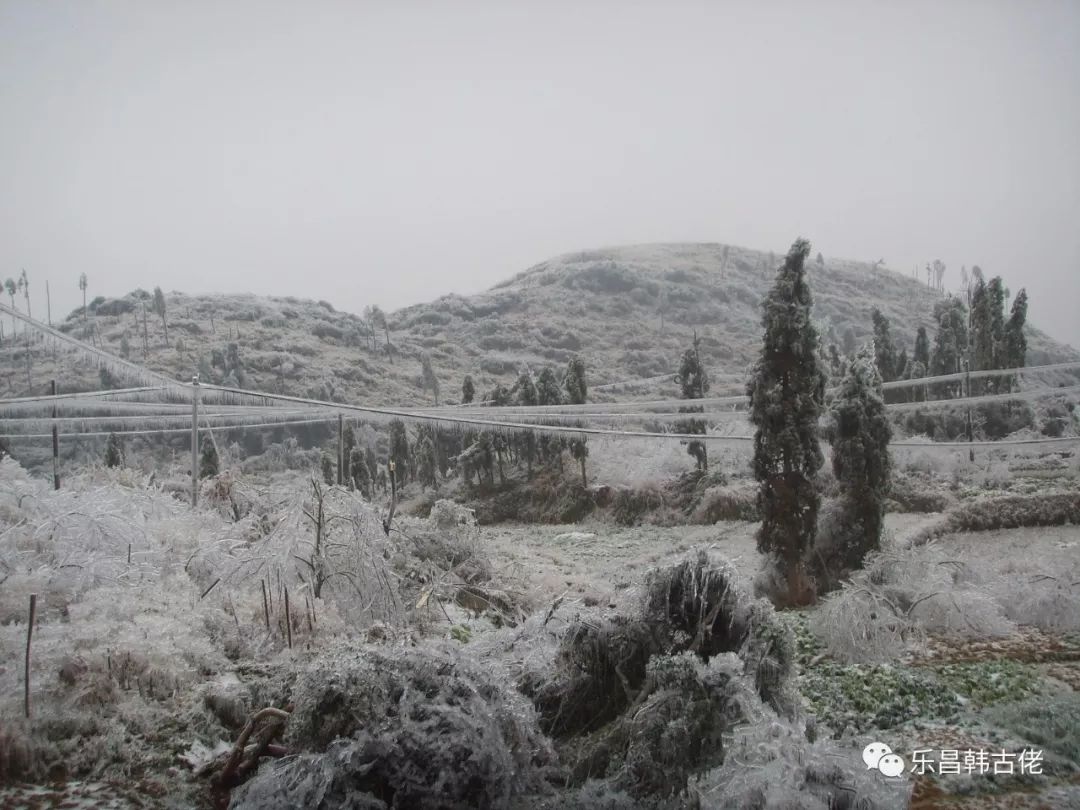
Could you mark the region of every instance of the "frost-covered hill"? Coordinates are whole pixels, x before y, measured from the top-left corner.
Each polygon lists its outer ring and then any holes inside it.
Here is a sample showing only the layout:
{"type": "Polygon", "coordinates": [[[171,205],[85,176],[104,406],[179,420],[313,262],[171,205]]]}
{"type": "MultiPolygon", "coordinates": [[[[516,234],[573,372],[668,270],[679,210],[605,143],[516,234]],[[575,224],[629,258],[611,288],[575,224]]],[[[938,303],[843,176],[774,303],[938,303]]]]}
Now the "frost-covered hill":
{"type": "MultiPolygon", "coordinates": [[[[715,379],[742,372],[758,351],[760,302],[770,283],[780,255],[716,244],[655,244],[571,253],[539,264],[476,296],[451,295],[389,314],[393,361],[387,355],[385,334],[357,315],[338,311],[329,303],[251,295],[195,296],[177,292],[167,294],[169,342],[145,292],[99,301],[88,318],[98,345],[155,369],[187,380],[197,369],[217,383],[226,379],[228,343],[236,343],[247,387],[343,401],[411,405],[431,403],[432,395],[421,389],[419,355],[428,351],[440,380],[443,401],[457,400],[463,375],[472,373],[481,392],[497,382],[510,382],[522,366],[562,365],[577,351],[587,358],[592,385],[671,373],[695,331],[702,337],[702,353],[715,379]],[[144,352],[143,299],[147,309],[144,352]]],[[[895,340],[910,351],[918,325],[928,326],[937,293],[912,278],[871,264],[827,258],[809,263],[817,313],[825,340],[839,342],[849,326],[860,340],[870,334],[872,306],[878,306],[892,321],[895,340]]],[[[59,370],[41,348],[34,355],[33,384],[39,393],[55,375],[64,387],[100,387],[95,368],[73,369],[70,360],[59,370]]],[[[1076,351],[1031,328],[1029,364],[1076,358],[1076,351]]],[[[25,362],[10,356],[2,369],[7,395],[26,392],[25,362]]],[[[78,310],[61,327],[75,336],[90,334],[78,310]]]]}

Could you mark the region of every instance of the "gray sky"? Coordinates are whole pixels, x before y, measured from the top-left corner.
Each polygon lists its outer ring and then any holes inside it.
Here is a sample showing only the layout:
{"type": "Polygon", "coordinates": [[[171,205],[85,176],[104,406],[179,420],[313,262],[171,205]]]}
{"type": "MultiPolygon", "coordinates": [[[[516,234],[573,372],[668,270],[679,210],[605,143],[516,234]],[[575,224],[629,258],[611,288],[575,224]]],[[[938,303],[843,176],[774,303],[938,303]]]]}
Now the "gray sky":
{"type": "Polygon", "coordinates": [[[590,247],[656,241],[719,241],[781,252],[801,234],[827,255],[885,261],[903,272],[938,257],[948,263],[947,286],[958,286],[960,264],[976,264],[1032,295],[1031,318],[1054,336],[1080,346],[1080,4],[1072,0],[889,2],[350,2],[0,2],[0,277],[27,268],[43,305],[45,278],[62,313],[79,304],[78,273],[88,273],[91,294],[121,294],[135,287],[309,296],[358,312],[370,302],[393,308],[452,292],[473,293],[554,254],[590,247]]]}

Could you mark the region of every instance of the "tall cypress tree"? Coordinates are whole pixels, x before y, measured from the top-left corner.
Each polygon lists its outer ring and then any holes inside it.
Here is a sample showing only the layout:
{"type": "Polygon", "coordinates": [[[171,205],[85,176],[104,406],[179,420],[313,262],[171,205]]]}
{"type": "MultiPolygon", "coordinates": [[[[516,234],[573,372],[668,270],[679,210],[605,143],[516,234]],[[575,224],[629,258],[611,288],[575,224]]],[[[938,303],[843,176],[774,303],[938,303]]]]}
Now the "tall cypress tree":
{"type": "Polygon", "coordinates": [[[389,459],[394,465],[395,478],[398,486],[403,485],[408,474],[410,463],[410,457],[408,437],[404,421],[395,418],[390,424],[390,442],[389,459]]]}
{"type": "Polygon", "coordinates": [[[809,242],[799,238],[792,246],[763,304],[763,346],[747,387],[750,403],[750,419],[755,426],[753,468],[760,485],[758,499],[763,521],[757,537],[758,550],[769,557],[786,583],[787,591],[784,601],[791,604],[806,604],[814,598],[803,558],[815,535],[820,500],[812,480],[824,462],[818,432],[818,421],[824,402],[825,375],[818,362],[818,336],[811,319],[813,302],[804,267],[810,248],[809,242]]]}
{"type": "MultiPolygon", "coordinates": [[[[707,374],[701,362],[699,348],[700,340],[695,331],[692,347],[684,352],[676,382],[680,385],[682,399],[703,399],[709,388],[707,374]]],[[[705,471],[708,467],[706,446],[704,442],[690,440],[687,451],[695,459],[698,470],[705,471]]],[[[691,419],[680,423],[681,431],[691,434],[705,434],[706,426],[704,421],[691,419]]],[[[678,409],[683,413],[699,413],[703,411],[702,406],[689,406],[678,409]]]]}
{"type": "MultiPolygon", "coordinates": [[[[993,336],[991,328],[991,301],[986,283],[980,275],[972,289],[969,329],[970,341],[970,366],[973,371],[993,368],[993,336]]],[[[980,380],[975,380],[975,387],[981,392],[983,387],[980,380]]]]}
{"type": "Polygon", "coordinates": [[[930,345],[927,332],[925,326],[919,326],[917,332],[914,347],[913,362],[917,362],[922,363],[924,369],[929,367],[930,359],[930,345]]]}
{"type": "MultiPolygon", "coordinates": [[[[575,356],[569,361],[564,383],[567,393],[567,397],[570,404],[584,404],[587,397],[586,367],[582,358],[575,356]]],[[[586,466],[586,460],[589,454],[586,435],[582,435],[570,440],[569,447],[571,454],[580,464],[583,486],[587,487],[586,466]]]]}
{"type": "MultiPolygon", "coordinates": [[[[935,304],[934,315],[937,325],[931,358],[930,377],[957,373],[962,371],[962,361],[967,355],[968,347],[967,311],[964,305],[958,298],[948,296],[935,304]]],[[[944,383],[939,386],[939,395],[947,397],[958,396],[963,387],[957,383],[944,383]]]]}
{"type": "Polygon", "coordinates": [[[365,498],[370,498],[372,494],[371,487],[371,480],[367,463],[363,452],[358,447],[353,447],[348,456],[348,462],[349,478],[352,486],[365,498]]]}
{"type": "Polygon", "coordinates": [[[469,404],[473,402],[475,397],[475,385],[471,375],[466,375],[464,378],[462,388],[462,404],[469,404]]]}
{"type": "Polygon", "coordinates": [[[891,463],[888,447],[891,431],[882,390],[882,381],[873,355],[867,346],[849,362],[831,409],[835,425],[832,446],[832,468],[841,488],[841,515],[831,549],[810,559],[819,567],[819,584],[834,585],[850,571],[860,567],[867,552],[879,549],[884,513],[884,505],[889,486],[891,463]]]}
{"type": "Polygon", "coordinates": [[[897,362],[896,351],[891,336],[889,319],[875,307],[872,311],[873,330],[875,346],[875,361],[880,374],[884,381],[894,380],[897,372],[896,366],[897,362]]]}
{"type": "MultiPolygon", "coordinates": [[[[1024,332],[1028,305],[1028,297],[1025,289],[1021,289],[1014,300],[1009,319],[1005,326],[1003,342],[1004,362],[1003,367],[1010,368],[1018,368],[1026,365],[1026,354],[1027,344],[1024,332]]],[[[1008,382],[1008,387],[1012,389],[1012,378],[1008,382]]]]}

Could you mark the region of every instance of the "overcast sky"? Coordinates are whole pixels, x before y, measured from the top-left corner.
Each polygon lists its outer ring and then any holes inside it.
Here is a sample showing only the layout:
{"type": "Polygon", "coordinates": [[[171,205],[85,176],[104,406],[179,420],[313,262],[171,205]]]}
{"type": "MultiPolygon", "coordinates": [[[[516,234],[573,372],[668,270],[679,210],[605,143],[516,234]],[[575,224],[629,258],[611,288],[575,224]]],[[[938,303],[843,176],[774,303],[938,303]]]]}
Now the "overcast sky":
{"type": "Polygon", "coordinates": [[[1080,5],[1072,0],[888,2],[412,2],[0,2],[0,278],[28,269],[38,301],[49,279],[57,313],[78,305],[78,273],[88,273],[91,294],[119,295],[137,287],[307,296],[356,312],[372,302],[391,309],[452,292],[474,293],[554,254],[591,247],[657,241],[718,241],[781,252],[801,234],[827,255],[885,261],[903,272],[938,257],[947,263],[946,286],[958,286],[960,265],[976,265],[1030,291],[1032,320],[1060,339],[1080,347],[1080,5]]]}

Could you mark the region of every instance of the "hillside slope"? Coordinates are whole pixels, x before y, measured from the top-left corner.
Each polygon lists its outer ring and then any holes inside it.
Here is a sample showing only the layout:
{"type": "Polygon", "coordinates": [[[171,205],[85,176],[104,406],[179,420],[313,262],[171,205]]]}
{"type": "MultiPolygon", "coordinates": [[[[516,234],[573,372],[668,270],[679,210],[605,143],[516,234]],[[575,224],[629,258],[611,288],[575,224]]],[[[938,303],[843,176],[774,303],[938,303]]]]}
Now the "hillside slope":
{"type": "MultiPolygon", "coordinates": [[[[549,363],[561,366],[577,351],[587,357],[592,385],[671,373],[695,331],[701,336],[703,357],[719,388],[723,374],[740,375],[757,354],[760,338],[760,301],[771,283],[779,255],[716,244],[656,244],[572,253],[538,264],[478,296],[451,295],[394,312],[388,317],[393,360],[388,359],[384,334],[355,314],[339,312],[329,303],[250,295],[194,296],[177,292],[167,294],[169,339],[166,344],[161,319],[152,313],[145,291],[98,302],[84,325],[81,309],[71,314],[60,328],[120,355],[125,344],[130,360],[184,380],[199,370],[218,384],[226,379],[227,345],[236,342],[246,387],[330,400],[411,406],[432,404],[432,394],[421,389],[419,355],[429,351],[441,384],[443,402],[458,400],[463,375],[472,373],[481,392],[498,382],[510,382],[525,363],[535,369],[549,363]],[[147,309],[144,351],[143,300],[147,309]]],[[[829,259],[809,263],[816,315],[826,340],[838,342],[850,326],[860,341],[870,334],[872,305],[890,317],[897,346],[911,348],[918,325],[929,326],[933,304],[941,295],[911,278],[866,263],[829,259]]],[[[42,347],[33,352],[32,389],[40,394],[54,376],[65,390],[101,387],[96,369],[76,366],[61,356],[58,366],[42,347]]],[[[5,396],[26,393],[26,372],[21,346],[7,344],[2,368],[5,396]]],[[[1029,365],[1075,358],[1077,352],[1030,328],[1029,365]]],[[[655,391],[675,391],[670,380],[651,386],[655,391]]]]}

